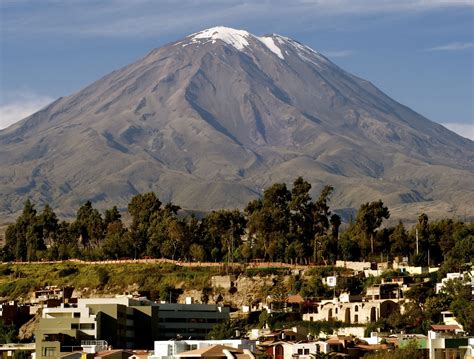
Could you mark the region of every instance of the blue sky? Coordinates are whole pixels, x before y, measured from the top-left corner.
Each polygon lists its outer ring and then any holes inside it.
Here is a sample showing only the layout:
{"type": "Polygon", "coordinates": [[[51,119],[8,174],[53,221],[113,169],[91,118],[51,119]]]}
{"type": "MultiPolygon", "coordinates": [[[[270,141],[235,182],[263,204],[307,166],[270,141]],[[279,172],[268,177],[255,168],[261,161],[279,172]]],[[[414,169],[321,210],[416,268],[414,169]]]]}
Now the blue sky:
{"type": "Polygon", "coordinates": [[[153,49],[205,28],[221,25],[247,30],[257,35],[276,33],[291,37],[323,53],[344,69],[372,82],[388,95],[434,121],[442,123],[466,137],[474,138],[474,0],[261,0],[257,1],[221,0],[0,0],[0,128],[19,120],[58,97],[72,94],[98,78],[137,59],[153,49]]]}

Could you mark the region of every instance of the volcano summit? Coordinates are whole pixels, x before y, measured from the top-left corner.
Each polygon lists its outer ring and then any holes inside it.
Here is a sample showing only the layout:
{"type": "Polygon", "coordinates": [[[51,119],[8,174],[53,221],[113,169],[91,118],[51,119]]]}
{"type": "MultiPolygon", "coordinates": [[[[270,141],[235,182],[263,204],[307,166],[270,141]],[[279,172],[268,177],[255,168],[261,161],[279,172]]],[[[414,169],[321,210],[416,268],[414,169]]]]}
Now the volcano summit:
{"type": "Polygon", "coordinates": [[[185,208],[201,210],[244,206],[250,199],[258,196],[263,188],[275,182],[289,182],[300,175],[313,184],[315,192],[325,184],[331,184],[336,188],[332,208],[356,208],[363,202],[380,199],[390,207],[394,218],[421,212],[446,215],[472,215],[474,200],[474,143],[427,119],[390,98],[369,82],[347,73],[321,54],[291,39],[277,35],[256,36],[242,30],[216,26],[154,50],[138,61],[111,73],[71,96],[60,98],[40,111],[0,132],[0,212],[7,216],[17,213],[26,197],[38,203],[49,202],[63,215],[71,215],[84,201],[91,199],[100,209],[115,204],[125,208],[132,196],[140,192],[155,191],[162,201],[171,201],[185,208]]]}

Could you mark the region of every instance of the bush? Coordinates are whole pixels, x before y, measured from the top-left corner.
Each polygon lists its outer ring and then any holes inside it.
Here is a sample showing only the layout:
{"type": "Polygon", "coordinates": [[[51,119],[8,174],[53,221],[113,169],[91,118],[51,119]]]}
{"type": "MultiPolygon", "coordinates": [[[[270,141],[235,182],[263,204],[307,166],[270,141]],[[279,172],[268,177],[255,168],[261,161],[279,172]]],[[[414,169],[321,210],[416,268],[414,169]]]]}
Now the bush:
{"type": "Polygon", "coordinates": [[[79,272],[78,268],[74,266],[69,266],[59,270],[58,274],[59,278],[63,278],[77,273],[79,272]]]}
{"type": "Polygon", "coordinates": [[[96,269],[96,270],[99,282],[99,285],[102,289],[107,284],[110,278],[108,271],[105,268],[101,267],[100,267],[96,269]]]}

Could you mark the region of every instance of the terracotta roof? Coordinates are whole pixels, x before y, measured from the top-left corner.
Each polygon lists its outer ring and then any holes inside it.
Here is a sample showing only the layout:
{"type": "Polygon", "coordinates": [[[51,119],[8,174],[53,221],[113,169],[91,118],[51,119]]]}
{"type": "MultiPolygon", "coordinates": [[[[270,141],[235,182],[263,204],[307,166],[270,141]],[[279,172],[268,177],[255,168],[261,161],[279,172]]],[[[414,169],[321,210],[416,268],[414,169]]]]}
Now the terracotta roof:
{"type": "Polygon", "coordinates": [[[287,299],[287,303],[292,303],[299,304],[304,302],[304,298],[301,295],[297,294],[295,295],[289,295],[287,299]]]}
{"type": "Polygon", "coordinates": [[[431,325],[431,329],[435,331],[450,331],[461,330],[461,327],[458,325],[431,325]]]}
{"type": "Polygon", "coordinates": [[[184,352],[177,354],[178,357],[226,357],[224,350],[228,350],[233,354],[243,354],[242,350],[238,349],[228,346],[217,344],[218,345],[213,345],[203,348],[193,350],[184,352]]]}
{"type": "Polygon", "coordinates": [[[388,345],[386,344],[357,344],[356,347],[367,350],[386,350],[388,349],[388,345]]]}
{"type": "Polygon", "coordinates": [[[128,352],[122,349],[111,349],[113,350],[108,350],[100,352],[99,352],[95,355],[96,359],[97,357],[102,358],[106,358],[111,355],[118,353],[124,352],[128,352]]]}

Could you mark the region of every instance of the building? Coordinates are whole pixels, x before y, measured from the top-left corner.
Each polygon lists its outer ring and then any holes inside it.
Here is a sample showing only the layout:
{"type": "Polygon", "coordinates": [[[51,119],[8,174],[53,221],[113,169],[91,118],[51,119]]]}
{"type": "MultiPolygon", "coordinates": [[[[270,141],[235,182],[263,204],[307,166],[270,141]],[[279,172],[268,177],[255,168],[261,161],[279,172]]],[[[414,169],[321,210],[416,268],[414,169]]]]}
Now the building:
{"type": "Polygon", "coordinates": [[[34,343],[10,343],[6,344],[0,344],[0,357],[1,359],[5,359],[17,357],[17,353],[21,352],[31,354],[35,352],[35,347],[34,343]]]}
{"type": "Polygon", "coordinates": [[[469,338],[464,336],[455,335],[453,330],[449,330],[452,328],[445,328],[451,326],[431,326],[435,330],[428,331],[427,347],[429,354],[429,359],[461,358],[474,358],[474,337],[469,338]]]}
{"type": "Polygon", "coordinates": [[[256,341],[251,340],[231,339],[225,340],[179,340],[157,341],[154,342],[154,353],[147,359],[177,359],[180,355],[182,353],[195,350],[200,350],[208,348],[212,346],[219,345],[240,350],[247,350],[253,353],[256,351],[256,341]]]}
{"type": "Polygon", "coordinates": [[[474,296],[474,271],[469,271],[471,272],[457,273],[447,273],[445,278],[442,279],[441,282],[436,284],[436,292],[437,294],[443,291],[445,285],[448,281],[453,280],[461,280],[459,281],[465,280],[466,285],[470,285],[472,289],[472,293],[474,296]]]}
{"type": "Polygon", "coordinates": [[[221,305],[209,304],[194,304],[188,299],[186,304],[163,303],[159,305],[159,339],[175,339],[179,338],[194,339],[205,339],[214,326],[229,319],[230,315],[230,309],[221,305]]]}
{"type": "Polygon", "coordinates": [[[101,298],[79,299],[77,305],[71,306],[65,305],[55,308],[45,308],[35,334],[37,359],[56,357],[63,352],[69,352],[83,349],[81,345],[86,341],[92,341],[91,344],[101,339],[108,346],[127,349],[136,348],[150,348],[154,340],[158,338],[158,305],[146,299],[133,299],[126,296],[112,298],[101,298]]]}
{"type": "Polygon", "coordinates": [[[255,356],[250,351],[246,350],[235,349],[235,348],[222,345],[213,345],[208,347],[200,349],[196,349],[178,354],[177,357],[179,359],[183,358],[184,359],[198,358],[203,359],[255,359],[255,356]]]}
{"type": "Polygon", "coordinates": [[[0,304],[0,321],[5,325],[9,326],[14,325],[19,327],[28,321],[32,317],[30,314],[30,310],[28,306],[20,305],[15,301],[11,301],[0,304]]]}
{"type": "Polygon", "coordinates": [[[375,322],[381,318],[385,318],[394,312],[400,311],[400,307],[398,303],[398,299],[374,299],[363,301],[356,297],[354,298],[347,293],[342,293],[340,297],[315,303],[311,306],[306,307],[305,313],[303,315],[303,320],[310,321],[315,321],[328,320],[326,321],[336,320],[353,324],[365,324],[371,322],[375,322]]]}

